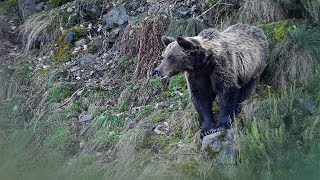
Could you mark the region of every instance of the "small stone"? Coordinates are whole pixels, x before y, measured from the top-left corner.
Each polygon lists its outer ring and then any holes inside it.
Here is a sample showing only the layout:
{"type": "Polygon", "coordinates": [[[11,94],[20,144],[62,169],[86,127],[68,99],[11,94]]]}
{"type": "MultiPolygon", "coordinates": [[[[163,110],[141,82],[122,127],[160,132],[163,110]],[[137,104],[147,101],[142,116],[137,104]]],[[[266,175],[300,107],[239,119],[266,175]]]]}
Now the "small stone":
{"type": "Polygon", "coordinates": [[[79,47],[83,46],[87,44],[87,40],[84,38],[81,39],[75,42],[75,46],[78,47],[79,47]]]}
{"type": "Polygon", "coordinates": [[[156,108],[160,108],[163,109],[172,107],[174,104],[175,103],[167,102],[162,102],[158,104],[157,103],[156,108]]]}
{"type": "Polygon", "coordinates": [[[134,129],[136,127],[137,123],[137,121],[133,121],[128,123],[128,128],[130,129],[134,129]]]}
{"type": "Polygon", "coordinates": [[[81,123],[93,120],[93,115],[89,114],[85,115],[84,115],[79,119],[79,123],[81,123]]]}
{"type": "Polygon", "coordinates": [[[150,123],[145,122],[145,124],[144,122],[141,126],[146,129],[151,129],[155,128],[155,125],[150,123]]]}
{"type": "Polygon", "coordinates": [[[178,8],[177,11],[179,13],[185,16],[186,15],[190,13],[190,10],[186,7],[182,6],[178,8]]]}
{"type": "Polygon", "coordinates": [[[80,65],[84,65],[96,59],[96,56],[92,54],[88,53],[90,54],[86,54],[80,58],[80,65]]]}
{"type": "Polygon", "coordinates": [[[76,35],[72,32],[68,32],[65,38],[65,41],[71,43],[74,41],[74,36],[76,35]]]}

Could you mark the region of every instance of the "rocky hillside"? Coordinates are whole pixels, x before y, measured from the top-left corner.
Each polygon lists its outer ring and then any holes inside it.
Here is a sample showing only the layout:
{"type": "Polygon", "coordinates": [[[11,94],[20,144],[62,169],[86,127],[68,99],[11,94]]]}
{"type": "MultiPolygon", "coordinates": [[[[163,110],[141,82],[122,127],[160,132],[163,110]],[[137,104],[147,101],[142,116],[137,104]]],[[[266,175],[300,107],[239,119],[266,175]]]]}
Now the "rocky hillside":
{"type": "MultiPolygon", "coordinates": [[[[130,0],[0,0],[0,179],[206,179],[318,179],[320,170],[320,143],[319,139],[320,95],[319,63],[320,59],[320,0],[185,0],[130,0]],[[255,25],[264,31],[270,44],[270,59],[257,92],[243,104],[243,110],[237,118],[234,127],[222,138],[215,138],[213,142],[209,142],[210,150],[201,146],[197,114],[189,101],[189,94],[184,76],[178,75],[172,78],[168,88],[163,88],[160,78],[153,76],[154,69],[160,62],[164,46],[161,41],[161,36],[195,36],[204,29],[211,27],[221,30],[238,22],[255,25]]],[[[218,102],[214,102],[213,112],[219,112],[218,102]]]]}

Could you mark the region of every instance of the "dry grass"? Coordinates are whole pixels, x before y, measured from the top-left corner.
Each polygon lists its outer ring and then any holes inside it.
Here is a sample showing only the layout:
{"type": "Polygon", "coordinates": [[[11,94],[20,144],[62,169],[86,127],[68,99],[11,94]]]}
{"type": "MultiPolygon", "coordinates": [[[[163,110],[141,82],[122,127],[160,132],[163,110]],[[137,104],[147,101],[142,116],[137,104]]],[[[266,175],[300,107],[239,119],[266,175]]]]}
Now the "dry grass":
{"type": "Polygon", "coordinates": [[[216,159],[215,161],[199,151],[197,143],[191,142],[192,138],[195,134],[198,135],[195,130],[198,125],[194,111],[178,111],[172,114],[169,120],[170,137],[165,137],[162,135],[155,139],[150,137],[150,133],[146,130],[142,128],[137,128],[128,132],[123,134],[121,139],[118,142],[112,154],[115,158],[113,162],[107,165],[105,175],[103,179],[176,179],[223,179],[226,175],[221,174],[220,170],[230,165],[225,164],[216,159]],[[160,153],[153,150],[153,147],[160,147],[160,153]],[[179,138],[175,136],[182,136],[179,138]]]}
{"type": "Polygon", "coordinates": [[[271,53],[271,58],[269,66],[267,70],[272,77],[271,81],[273,85],[279,88],[283,87],[287,85],[291,84],[296,81],[305,85],[313,74],[318,71],[319,67],[320,57],[319,51],[320,43],[320,33],[312,29],[311,30],[304,26],[299,27],[288,34],[288,36],[281,41],[276,45],[271,53]]]}
{"type": "Polygon", "coordinates": [[[60,34],[60,25],[61,27],[59,13],[54,13],[54,11],[49,12],[51,13],[44,13],[36,15],[31,17],[27,20],[24,23],[21,27],[21,35],[23,39],[23,43],[25,47],[25,52],[27,53],[32,49],[36,47],[42,48],[47,46],[55,40],[57,39],[57,38],[60,34]]]}
{"type": "Polygon", "coordinates": [[[313,19],[318,23],[320,23],[320,0],[303,0],[301,1],[304,6],[306,10],[313,19]]]}
{"type": "Polygon", "coordinates": [[[286,15],[286,14],[285,10],[281,7],[280,2],[277,0],[245,0],[244,3],[240,9],[240,19],[238,19],[242,22],[249,23],[262,22],[266,23],[271,22],[273,22],[285,19],[286,15]]]}
{"type": "Polygon", "coordinates": [[[132,58],[136,57],[139,52],[140,43],[139,40],[139,34],[141,30],[141,26],[140,23],[129,23],[129,25],[127,25],[121,38],[119,42],[116,46],[120,47],[120,54],[128,59],[132,59],[132,58]]]}
{"type": "Polygon", "coordinates": [[[236,23],[236,22],[238,18],[238,14],[237,12],[240,7],[241,3],[239,1],[231,0],[221,0],[219,1],[212,1],[212,3],[215,2],[215,7],[211,6],[210,9],[205,16],[207,17],[208,23],[209,25],[218,29],[224,29],[232,24],[236,23]]]}
{"type": "Polygon", "coordinates": [[[169,20],[166,18],[162,16],[158,16],[153,18],[147,19],[141,22],[141,29],[138,36],[139,40],[140,47],[139,48],[138,61],[135,73],[137,79],[145,78],[145,77],[149,78],[153,73],[155,67],[160,61],[161,55],[164,48],[164,46],[161,40],[162,35],[164,35],[167,28],[169,24],[169,20]]]}

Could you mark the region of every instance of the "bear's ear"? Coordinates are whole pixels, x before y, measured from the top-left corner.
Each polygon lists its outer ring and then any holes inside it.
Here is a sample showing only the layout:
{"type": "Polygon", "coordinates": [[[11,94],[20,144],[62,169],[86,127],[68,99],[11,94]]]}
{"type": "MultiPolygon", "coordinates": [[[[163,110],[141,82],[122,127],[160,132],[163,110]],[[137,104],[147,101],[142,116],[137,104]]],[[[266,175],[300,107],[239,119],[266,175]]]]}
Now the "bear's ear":
{"type": "Polygon", "coordinates": [[[196,47],[196,45],[192,42],[182,37],[177,37],[177,42],[179,45],[180,46],[184,49],[187,50],[195,49],[196,47]]]}
{"type": "Polygon", "coordinates": [[[165,46],[166,46],[173,42],[174,40],[175,42],[175,39],[171,37],[163,36],[162,36],[161,40],[165,46]]]}

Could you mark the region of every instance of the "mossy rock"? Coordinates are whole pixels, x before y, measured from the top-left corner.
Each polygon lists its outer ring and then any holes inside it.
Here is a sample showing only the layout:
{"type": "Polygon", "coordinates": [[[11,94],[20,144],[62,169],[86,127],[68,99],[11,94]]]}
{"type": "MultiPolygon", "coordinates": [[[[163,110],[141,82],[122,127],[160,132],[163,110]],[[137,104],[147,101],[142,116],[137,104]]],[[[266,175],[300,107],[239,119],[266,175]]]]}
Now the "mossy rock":
{"type": "Polygon", "coordinates": [[[61,63],[66,62],[71,60],[72,55],[70,51],[73,45],[72,42],[74,42],[78,40],[82,37],[86,35],[86,29],[82,27],[73,27],[73,28],[66,30],[61,36],[59,40],[59,45],[58,50],[55,56],[55,60],[57,63],[61,63]],[[68,40],[68,33],[70,36],[70,32],[72,35],[72,40],[68,40]]]}

